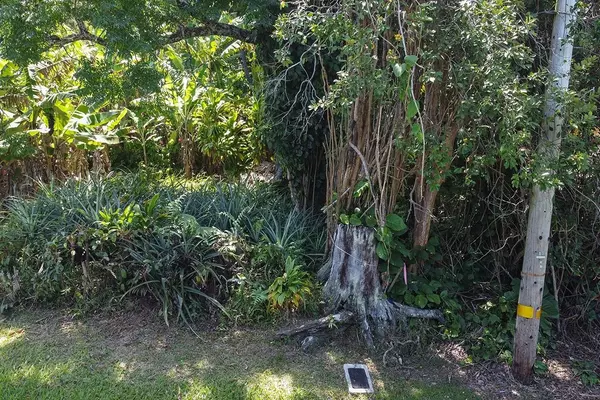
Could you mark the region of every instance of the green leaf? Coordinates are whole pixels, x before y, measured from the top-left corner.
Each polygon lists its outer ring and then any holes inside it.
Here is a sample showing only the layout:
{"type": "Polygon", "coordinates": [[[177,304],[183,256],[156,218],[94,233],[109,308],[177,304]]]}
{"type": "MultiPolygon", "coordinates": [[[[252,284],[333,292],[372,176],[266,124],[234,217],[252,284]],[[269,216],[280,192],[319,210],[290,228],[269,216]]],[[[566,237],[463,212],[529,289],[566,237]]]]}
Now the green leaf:
{"type": "Polygon", "coordinates": [[[400,77],[405,73],[407,69],[407,65],[403,63],[404,64],[394,64],[393,69],[394,74],[398,77],[400,77]]]}
{"type": "Polygon", "coordinates": [[[440,296],[436,294],[429,294],[428,293],[427,298],[430,302],[437,304],[440,304],[441,302],[440,296]]]}
{"type": "Polygon", "coordinates": [[[376,226],[377,224],[377,219],[372,215],[367,215],[365,219],[365,225],[372,228],[376,226]]]}
{"type": "Polygon", "coordinates": [[[413,117],[418,114],[419,107],[418,103],[414,100],[410,99],[412,100],[409,103],[407,108],[406,115],[407,120],[412,120],[413,117]]]}
{"type": "Polygon", "coordinates": [[[433,291],[431,287],[426,283],[422,283],[418,286],[420,287],[420,291],[425,293],[426,295],[433,294],[433,291]]]}
{"type": "Polygon", "coordinates": [[[426,306],[428,301],[426,297],[421,294],[418,294],[415,299],[415,303],[418,307],[423,308],[426,306]]]}
{"type": "Polygon", "coordinates": [[[405,62],[408,67],[411,68],[417,64],[418,58],[417,56],[413,55],[406,55],[404,59],[405,62]]]}
{"type": "Polygon", "coordinates": [[[489,322],[491,325],[496,324],[500,322],[501,322],[501,320],[499,316],[495,314],[491,314],[489,318],[489,322]]]}
{"type": "Polygon", "coordinates": [[[286,293],[280,293],[277,298],[277,302],[279,306],[282,306],[285,300],[286,295],[284,294],[286,293]]]}
{"type": "Polygon", "coordinates": [[[390,259],[390,263],[394,266],[399,267],[403,267],[405,262],[405,261],[401,253],[397,251],[392,251],[392,253],[390,259]]]}
{"type": "Polygon", "coordinates": [[[367,179],[363,180],[362,180],[357,183],[354,189],[353,196],[355,198],[359,198],[360,196],[366,192],[369,187],[369,183],[367,179]]]}
{"type": "Polygon", "coordinates": [[[404,232],[407,228],[407,226],[403,218],[396,214],[389,214],[386,218],[386,226],[390,229],[395,232],[404,232]]]}
{"type": "Polygon", "coordinates": [[[389,253],[387,249],[383,243],[379,242],[376,247],[376,253],[380,259],[385,260],[387,260],[389,257],[389,253]]]}
{"type": "Polygon", "coordinates": [[[435,280],[433,280],[429,282],[429,286],[434,290],[435,290],[439,289],[442,285],[439,281],[435,280]]]}
{"type": "Polygon", "coordinates": [[[350,216],[349,223],[354,226],[358,226],[362,225],[362,222],[360,217],[356,214],[353,214],[350,216]]]}
{"type": "Polygon", "coordinates": [[[559,316],[559,308],[555,298],[549,295],[545,295],[542,301],[542,316],[548,318],[557,319],[559,316]]]}
{"type": "Polygon", "coordinates": [[[393,238],[392,232],[391,231],[389,227],[385,226],[376,231],[376,238],[380,241],[384,243],[385,245],[390,246],[392,242],[393,238]]]}
{"type": "Polygon", "coordinates": [[[435,254],[436,248],[430,241],[425,248],[426,251],[430,254],[435,254]]]}
{"type": "Polygon", "coordinates": [[[421,125],[419,123],[415,123],[411,125],[411,131],[413,135],[420,136],[422,133],[421,125]]]}
{"type": "Polygon", "coordinates": [[[119,137],[115,135],[78,135],[77,134],[76,139],[82,142],[89,140],[99,143],[104,144],[111,145],[115,145],[120,143],[119,137]]]}
{"type": "Polygon", "coordinates": [[[346,214],[341,214],[339,218],[340,222],[343,224],[348,225],[349,223],[349,216],[346,214]]]}
{"type": "Polygon", "coordinates": [[[549,369],[547,365],[541,361],[540,362],[539,360],[534,363],[534,373],[542,375],[548,372],[549,369]]]}
{"type": "Polygon", "coordinates": [[[406,246],[403,242],[398,240],[394,240],[392,243],[392,248],[396,251],[403,255],[406,259],[411,257],[411,250],[408,248],[406,246]]]}

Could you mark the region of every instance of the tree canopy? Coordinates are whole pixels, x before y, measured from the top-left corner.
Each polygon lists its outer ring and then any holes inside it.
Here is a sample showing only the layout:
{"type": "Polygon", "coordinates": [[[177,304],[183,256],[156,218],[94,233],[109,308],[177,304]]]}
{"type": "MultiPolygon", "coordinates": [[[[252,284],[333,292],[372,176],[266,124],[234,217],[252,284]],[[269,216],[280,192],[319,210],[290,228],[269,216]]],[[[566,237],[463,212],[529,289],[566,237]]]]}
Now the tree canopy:
{"type": "Polygon", "coordinates": [[[279,8],[279,2],[255,0],[232,2],[228,1],[138,0],[81,1],[65,0],[35,1],[6,0],[0,6],[0,53],[23,66],[40,60],[44,51],[56,46],[62,46],[78,41],[89,41],[105,46],[109,52],[125,57],[151,52],[163,46],[189,38],[214,35],[231,37],[249,43],[256,43],[268,37],[279,8]]]}

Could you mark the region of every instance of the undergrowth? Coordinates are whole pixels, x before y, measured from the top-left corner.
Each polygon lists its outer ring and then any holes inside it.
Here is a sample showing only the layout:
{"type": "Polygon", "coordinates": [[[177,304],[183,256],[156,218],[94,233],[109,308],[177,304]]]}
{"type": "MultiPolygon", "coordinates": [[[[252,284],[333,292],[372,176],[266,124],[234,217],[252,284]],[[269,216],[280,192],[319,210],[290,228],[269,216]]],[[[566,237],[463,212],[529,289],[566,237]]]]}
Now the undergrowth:
{"type": "Polygon", "coordinates": [[[154,298],[160,306],[160,313],[167,324],[172,320],[190,322],[222,313],[234,320],[253,321],[272,318],[282,314],[310,309],[316,300],[311,290],[315,286],[310,273],[323,257],[324,242],[322,221],[314,216],[296,211],[283,192],[273,185],[249,186],[206,179],[194,181],[166,178],[157,173],[146,172],[134,174],[113,174],[108,177],[70,180],[61,185],[41,184],[32,199],[14,198],[9,200],[0,220],[0,306],[4,311],[18,302],[68,304],[83,312],[112,303],[127,296],[154,298]],[[287,284],[286,263],[292,263],[299,274],[292,287],[287,284]],[[269,304],[269,297],[277,296],[277,308],[269,304]]]}

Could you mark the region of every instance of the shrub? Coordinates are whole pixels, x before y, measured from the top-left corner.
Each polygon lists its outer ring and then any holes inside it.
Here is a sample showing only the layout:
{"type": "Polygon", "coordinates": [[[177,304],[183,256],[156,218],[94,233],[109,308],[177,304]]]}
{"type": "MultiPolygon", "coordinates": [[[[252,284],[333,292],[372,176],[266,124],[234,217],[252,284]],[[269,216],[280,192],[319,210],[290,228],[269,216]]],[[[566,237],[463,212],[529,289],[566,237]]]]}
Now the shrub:
{"type": "Polygon", "coordinates": [[[285,263],[285,271],[283,275],[275,279],[268,289],[268,295],[269,305],[271,310],[285,310],[287,313],[295,311],[306,304],[309,297],[312,293],[313,285],[311,277],[306,271],[289,256],[285,263]]]}
{"type": "Polygon", "coordinates": [[[122,298],[127,295],[150,297],[157,301],[166,324],[172,319],[189,322],[208,311],[225,310],[224,303],[234,317],[246,320],[259,320],[267,315],[267,289],[285,272],[287,256],[304,265],[316,262],[323,251],[319,237],[322,225],[314,218],[294,210],[289,201],[276,187],[265,185],[250,186],[208,180],[186,181],[166,177],[147,170],[134,174],[115,174],[104,178],[92,177],[82,180],[69,180],[63,185],[41,185],[32,199],[14,198],[9,201],[5,216],[0,221],[1,240],[0,245],[0,300],[3,309],[23,299],[36,302],[76,304],[83,309],[98,307],[99,299],[122,298]]]}

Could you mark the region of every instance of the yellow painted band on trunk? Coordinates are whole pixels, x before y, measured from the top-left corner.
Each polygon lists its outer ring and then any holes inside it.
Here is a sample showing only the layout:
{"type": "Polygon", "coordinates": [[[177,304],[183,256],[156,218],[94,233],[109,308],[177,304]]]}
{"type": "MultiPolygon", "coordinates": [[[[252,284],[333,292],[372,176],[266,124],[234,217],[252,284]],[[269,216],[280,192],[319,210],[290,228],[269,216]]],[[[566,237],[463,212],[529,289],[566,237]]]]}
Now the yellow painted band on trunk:
{"type": "Polygon", "coordinates": [[[536,312],[533,307],[524,305],[522,304],[518,304],[517,309],[517,315],[523,318],[531,319],[534,318],[534,314],[536,319],[540,319],[542,311],[541,306],[536,312]]]}

